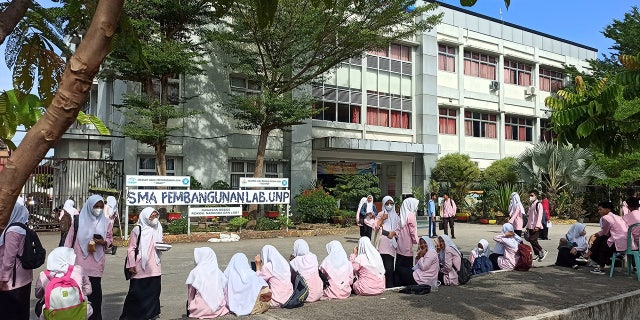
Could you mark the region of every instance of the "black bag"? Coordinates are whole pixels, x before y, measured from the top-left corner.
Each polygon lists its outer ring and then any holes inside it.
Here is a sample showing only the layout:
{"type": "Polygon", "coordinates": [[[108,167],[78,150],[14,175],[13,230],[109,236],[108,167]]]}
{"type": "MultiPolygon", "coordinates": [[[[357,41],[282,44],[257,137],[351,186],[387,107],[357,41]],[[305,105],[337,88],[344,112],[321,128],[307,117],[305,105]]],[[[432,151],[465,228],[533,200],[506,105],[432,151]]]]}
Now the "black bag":
{"type": "Polygon", "coordinates": [[[438,225],[438,229],[440,230],[444,230],[444,221],[440,220],[442,221],[439,221],[438,225]]]}
{"type": "Polygon", "coordinates": [[[462,253],[460,254],[461,260],[461,265],[460,270],[457,270],[454,265],[454,269],[458,275],[458,281],[460,285],[462,285],[468,283],[471,278],[472,274],[472,266],[470,262],[467,258],[464,258],[462,253]]]}
{"type": "MultiPolygon", "coordinates": [[[[6,229],[15,226],[22,227],[25,231],[24,245],[22,255],[18,255],[16,256],[21,262],[23,269],[36,269],[44,264],[46,256],[46,250],[44,249],[36,232],[29,228],[24,223],[11,223],[6,229]]],[[[15,286],[16,274],[16,266],[14,263],[13,270],[13,275],[12,282],[15,286]]],[[[3,240],[6,239],[6,231],[3,236],[3,240]]]]}
{"type": "MultiPolygon", "coordinates": [[[[129,281],[133,274],[130,271],[128,267],[127,269],[128,259],[128,253],[125,258],[124,269],[124,270],[125,279],[129,281]]],[[[141,226],[136,226],[140,229],[140,233],[138,235],[135,249],[134,250],[134,259],[137,259],[137,256],[139,252],[138,248],[140,243],[141,233],[141,226]]]]}
{"type": "Polygon", "coordinates": [[[309,295],[309,291],[308,286],[305,279],[298,273],[296,273],[293,289],[295,290],[292,295],[285,304],[282,305],[282,309],[283,308],[289,309],[296,308],[303,306],[305,301],[309,295]]]}
{"type": "Polygon", "coordinates": [[[401,293],[409,294],[422,295],[430,293],[431,289],[431,286],[427,285],[409,285],[399,291],[401,293]]]}

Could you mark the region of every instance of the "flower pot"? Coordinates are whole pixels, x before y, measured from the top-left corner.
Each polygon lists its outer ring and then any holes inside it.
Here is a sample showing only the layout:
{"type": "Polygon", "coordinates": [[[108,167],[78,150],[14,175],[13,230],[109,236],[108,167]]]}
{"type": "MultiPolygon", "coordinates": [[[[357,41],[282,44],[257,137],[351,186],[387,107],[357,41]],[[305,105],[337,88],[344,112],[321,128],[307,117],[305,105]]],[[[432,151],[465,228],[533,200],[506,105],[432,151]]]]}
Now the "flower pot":
{"type": "Polygon", "coordinates": [[[181,213],[177,212],[173,212],[171,213],[167,213],[167,221],[169,221],[169,222],[177,220],[181,218],[181,213]]]}
{"type": "Polygon", "coordinates": [[[268,211],[265,213],[265,217],[270,218],[277,218],[279,214],[279,212],[277,211],[268,211]]]}
{"type": "Polygon", "coordinates": [[[249,212],[247,211],[243,211],[242,213],[242,217],[243,217],[247,218],[249,214],[249,212]]]}
{"type": "Polygon", "coordinates": [[[482,224],[487,224],[489,223],[489,219],[486,218],[482,218],[478,221],[482,224]]]}
{"type": "Polygon", "coordinates": [[[457,213],[455,216],[455,220],[461,222],[467,222],[469,219],[469,214],[463,213],[457,213]]]}
{"type": "Polygon", "coordinates": [[[495,225],[497,222],[497,220],[495,219],[489,219],[488,223],[491,225],[495,225]]]}

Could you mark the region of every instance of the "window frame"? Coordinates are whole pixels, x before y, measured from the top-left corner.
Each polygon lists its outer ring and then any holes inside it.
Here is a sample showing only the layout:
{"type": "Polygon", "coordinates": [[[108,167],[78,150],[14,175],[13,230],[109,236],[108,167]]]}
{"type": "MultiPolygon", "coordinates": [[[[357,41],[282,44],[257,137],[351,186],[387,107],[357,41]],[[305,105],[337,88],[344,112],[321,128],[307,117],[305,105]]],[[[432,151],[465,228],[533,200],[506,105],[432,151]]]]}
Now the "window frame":
{"type": "Polygon", "coordinates": [[[514,116],[505,116],[505,121],[504,125],[505,129],[505,140],[524,142],[533,142],[533,132],[534,126],[533,119],[524,117],[514,116]]]}
{"type": "Polygon", "coordinates": [[[465,116],[464,120],[465,126],[465,136],[482,138],[493,139],[497,139],[497,134],[498,122],[497,115],[492,113],[488,113],[477,111],[465,111],[465,116]],[[491,127],[493,124],[493,133],[491,127]]]}
{"type": "Polygon", "coordinates": [[[506,59],[504,61],[504,80],[505,84],[512,84],[520,86],[533,86],[533,71],[534,67],[533,65],[518,61],[514,60],[506,59]],[[529,83],[522,83],[521,75],[529,75],[529,83]],[[507,72],[514,72],[513,77],[507,77],[507,72]]]}
{"type": "Polygon", "coordinates": [[[450,135],[457,135],[457,122],[458,110],[456,109],[439,107],[439,119],[438,123],[439,129],[439,134],[450,135]]]}
{"type": "Polygon", "coordinates": [[[539,70],[539,89],[542,91],[554,93],[563,88],[564,75],[562,72],[552,69],[540,67],[539,70]]]}
{"type": "Polygon", "coordinates": [[[474,51],[469,51],[465,50],[463,54],[464,66],[464,75],[482,78],[490,80],[497,80],[498,60],[496,57],[491,55],[474,51]],[[482,70],[484,65],[487,69],[493,67],[493,72],[492,76],[483,76],[484,72],[482,70]],[[476,69],[477,73],[473,71],[474,64],[477,68],[476,69]]]}
{"type": "Polygon", "coordinates": [[[438,46],[438,70],[442,71],[456,73],[456,65],[457,47],[447,45],[449,44],[440,43],[438,46]],[[452,68],[448,68],[450,63],[452,64],[452,68]]]}

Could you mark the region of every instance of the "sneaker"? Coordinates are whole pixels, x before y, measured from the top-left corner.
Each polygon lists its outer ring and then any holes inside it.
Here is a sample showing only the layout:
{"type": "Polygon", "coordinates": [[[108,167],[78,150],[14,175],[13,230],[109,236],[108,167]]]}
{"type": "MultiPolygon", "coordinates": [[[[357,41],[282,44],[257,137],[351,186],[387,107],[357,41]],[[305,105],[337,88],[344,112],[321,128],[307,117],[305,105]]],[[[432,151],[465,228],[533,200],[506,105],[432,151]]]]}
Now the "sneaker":
{"type": "Polygon", "coordinates": [[[598,267],[593,268],[590,272],[594,274],[598,274],[602,275],[606,274],[605,272],[598,267]]]}
{"type": "Polygon", "coordinates": [[[587,263],[588,261],[588,259],[587,259],[582,256],[579,257],[574,260],[577,262],[583,263],[587,263]]]}
{"type": "Polygon", "coordinates": [[[547,256],[548,255],[548,251],[547,251],[543,249],[543,250],[538,259],[538,262],[542,262],[547,256]]]}
{"type": "Polygon", "coordinates": [[[578,270],[579,269],[579,265],[575,264],[577,265],[573,265],[572,267],[574,270],[578,270]]]}

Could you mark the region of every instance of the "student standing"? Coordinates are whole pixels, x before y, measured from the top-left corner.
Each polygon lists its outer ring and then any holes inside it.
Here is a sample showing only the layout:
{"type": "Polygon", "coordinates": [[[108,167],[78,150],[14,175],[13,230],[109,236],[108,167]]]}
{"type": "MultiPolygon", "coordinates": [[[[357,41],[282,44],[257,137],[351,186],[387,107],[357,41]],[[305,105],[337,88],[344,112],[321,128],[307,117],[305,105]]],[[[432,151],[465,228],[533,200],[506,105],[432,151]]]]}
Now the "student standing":
{"type": "Polygon", "coordinates": [[[305,280],[308,286],[309,294],[305,302],[313,302],[317,301],[322,297],[323,291],[323,283],[319,275],[319,266],[317,256],[310,252],[308,244],[304,239],[297,239],[294,244],[292,259],[290,261],[290,265],[293,270],[301,275],[305,280]]]}
{"type": "MultiPolygon", "coordinates": [[[[419,202],[416,198],[406,198],[402,203],[400,210],[400,220],[395,231],[388,232],[388,238],[391,239],[395,237],[398,245],[396,258],[395,271],[402,267],[409,268],[413,267],[414,263],[414,255],[413,245],[418,243],[417,226],[415,214],[416,214],[419,202]]],[[[400,275],[395,272],[394,279],[395,285],[402,285],[400,279],[400,275]]]]}
{"type": "Polygon", "coordinates": [[[492,263],[494,270],[513,270],[517,262],[517,252],[519,244],[522,240],[514,231],[514,227],[509,223],[505,223],[502,227],[502,233],[494,237],[493,239],[496,243],[494,247],[494,251],[489,255],[489,259],[492,263]]]}
{"type": "Polygon", "coordinates": [[[442,218],[444,222],[444,234],[448,236],[448,227],[452,228],[451,229],[451,239],[455,239],[454,222],[457,209],[456,204],[454,200],[450,198],[448,193],[444,193],[443,209],[442,218]]]}
{"type": "Polygon", "coordinates": [[[608,201],[598,203],[598,212],[601,217],[601,230],[591,236],[589,240],[592,244],[591,247],[583,257],[590,258],[599,264],[590,272],[596,274],[606,274],[603,270],[605,265],[610,262],[613,254],[617,251],[625,251],[627,248],[627,235],[628,227],[624,220],[620,216],[613,214],[613,204],[608,201]]]}
{"type": "MultiPolygon", "coordinates": [[[[29,319],[30,311],[30,294],[33,278],[33,274],[32,270],[23,268],[20,260],[16,257],[22,254],[24,247],[26,231],[21,227],[15,225],[4,230],[0,237],[0,313],[3,319],[29,319]]],[[[7,225],[8,226],[13,223],[20,223],[25,224],[28,222],[29,212],[25,206],[16,203],[13,209],[7,225]]]]}
{"type": "Polygon", "coordinates": [[[537,259],[538,263],[542,261],[547,257],[548,252],[541,247],[538,241],[539,236],[542,229],[542,217],[544,214],[544,210],[542,204],[538,199],[539,193],[535,190],[531,190],[529,193],[531,206],[528,213],[529,217],[527,225],[527,229],[529,236],[529,241],[531,245],[534,252],[534,260],[537,259]]]}
{"type": "Polygon", "coordinates": [[[215,252],[209,247],[194,248],[194,257],[195,265],[194,269],[190,272],[186,281],[187,289],[187,316],[191,318],[205,319],[209,319],[221,316],[230,312],[226,305],[227,301],[225,290],[227,283],[227,278],[219,268],[215,252]]]}
{"type": "Polygon", "coordinates": [[[73,248],[76,255],[75,265],[81,266],[85,275],[88,276],[91,283],[92,291],[88,296],[88,299],[91,304],[93,309],[93,313],[89,320],[102,320],[102,292],[101,281],[105,266],[105,250],[113,241],[112,235],[108,230],[108,220],[103,213],[104,205],[104,199],[99,195],[92,195],[87,200],[83,206],[78,216],[73,218],[78,220],[77,236],[74,221],[74,226],[70,228],[64,246],[73,248]]]}
{"type": "Polygon", "coordinates": [[[429,230],[428,234],[430,238],[435,238],[437,237],[436,226],[436,207],[435,202],[437,199],[437,194],[435,193],[431,193],[431,197],[428,203],[427,211],[428,215],[429,225],[429,230]]]}
{"type": "Polygon", "coordinates": [[[439,235],[438,240],[439,244],[438,248],[440,269],[439,276],[441,283],[447,286],[456,286],[459,284],[457,271],[461,269],[461,254],[459,250],[448,235],[439,235]]]}
{"type": "Polygon", "coordinates": [[[364,223],[364,219],[361,219],[360,214],[361,211],[363,206],[365,205],[367,201],[367,197],[362,197],[357,208],[355,218],[356,218],[356,222],[359,227],[360,231],[360,236],[366,236],[366,226],[364,223]]]}
{"type": "Polygon", "coordinates": [[[371,219],[375,218],[378,214],[377,209],[374,204],[372,195],[368,195],[365,203],[361,207],[359,212],[359,216],[360,222],[363,226],[361,228],[361,236],[366,236],[371,239],[372,227],[365,222],[367,218],[371,219]],[[362,228],[364,228],[364,235],[363,234],[362,228]]]}
{"type": "Polygon", "coordinates": [[[135,227],[131,233],[127,252],[128,256],[128,262],[126,266],[132,274],[129,284],[129,289],[124,302],[122,313],[120,317],[121,320],[128,319],[134,320],[141,319],[152,319],[156,317],[160,314],[161,273],[161,252],[156,249],[156,243],[161,243],[163,240],[162,227],[158,221],[159,214],[153,207],[147,207],[141,211],[138,221],[139,228],[135,227]],[[139,246],[138,250],[139,254],[135,258],[135,251],[138,238],[140,238],[139,246]]]}
{"type": "Polygon", "coordinates": [[[320,272],[328,280],[328,286],[325,287],[323,292],[325,297],[329,299],[344,299],[349,297],[351,293],[351,285],[353,282],[353,267],[341,243],[335,240],[333,240],[326,245],[328,255],[323,261],[320,266],[320,272]]]}
{"type": "MultiPolygon", "coordinates": [[[[118,217],[119,213],[118,210],[118,206],[116,198],[112,196],[108,196],[106,200],[105,212],[107,217],[109,220],[108,230],[110,234],[113,234],[113,229],[116,217],[118,217]]],[[[117,248],[112,242],[108,248],[111,254],[115,255],[117,248]]]]}
{"type": "Polygon", "coordinates": [[[565,236],[559,240],[558,255],[555,265],[577,269],[579,267],[577,259],[583,255],[587,249],[588,245],[586,237],[586,226],[581,223],[574,223],[569,229],[565,236]]]}
{"type": "Polygon", "coordinates": [[[243,316],[251,314],[260,314],[265,312],[270,308],[271,292],[267,283],[251,269],[246,255],[242,253],[236,253],[231,259],[224,273],[227,278],[227,287],[228,307],[231,312],[238,316],[243,316]]]}
{"type": "Polygon", "coordinates": [[[521,237],[522,233],[525,210],[523,206],[519,195],[517,192],[513,192],[510,198],[510,202],[508,210],[509,210],[509,223],[513,226],[515,234],[521,237]]]}
{"type": "Polygon", "coordinates": [[[59,221],[60,225],[61,239],[58,246],[64,246],[69,229],[73,226],[74,220],[78,213],[74,206],[74,201],[70,199],[65,201],[63,208],[59,212],[59,221]]]}
{"type": "Polygon", "coordinates": [[[261,255],[257,255],[255,258],[257,275],[268,283],[272,295],[270,302],[270,306],[274,308],[279,308],[287,302],[294,292],[292,283],[291,268],[287,261],[273,245],[265,245],[261,251],[261,255]]]}
{"type": "Polygon", "coordinates": [[[379,253],[373,246],[369,238],[365,237],[361,237],[358,243],[350,257],[354,273],[357,279],[353,284],[353,291],[358,295],[378,295],[382,293],[385,287],[384,272],[385,272],[382,260],[379,253]]]}
{"type": "MultiPolygon", "coordinates": [[[[385,286],[388,288],[394,287],[394,276],[396,253],[398,246],[397,242],[395,238],[390,239],[386,236],[381,236],[380,241],[377,247],[383,261],[385,269],[385,286]]],[[[381,232],[384,230],[396,230],[399,224],[400,218],[396,212],[394,203],[392,197],[387,196],[383,198],[383,202],[385,205],[382,210],[377,227],[381,232]]]]}
{"type": "Polygon", "coordinates": [[[548,235],[548,224],[550,220],[550,207],[548,198],[543,193],[541,203],[543,208],[542,225],[542,229],[540,235],[540,239],[545,240],[549,240],[548,235]]]}

